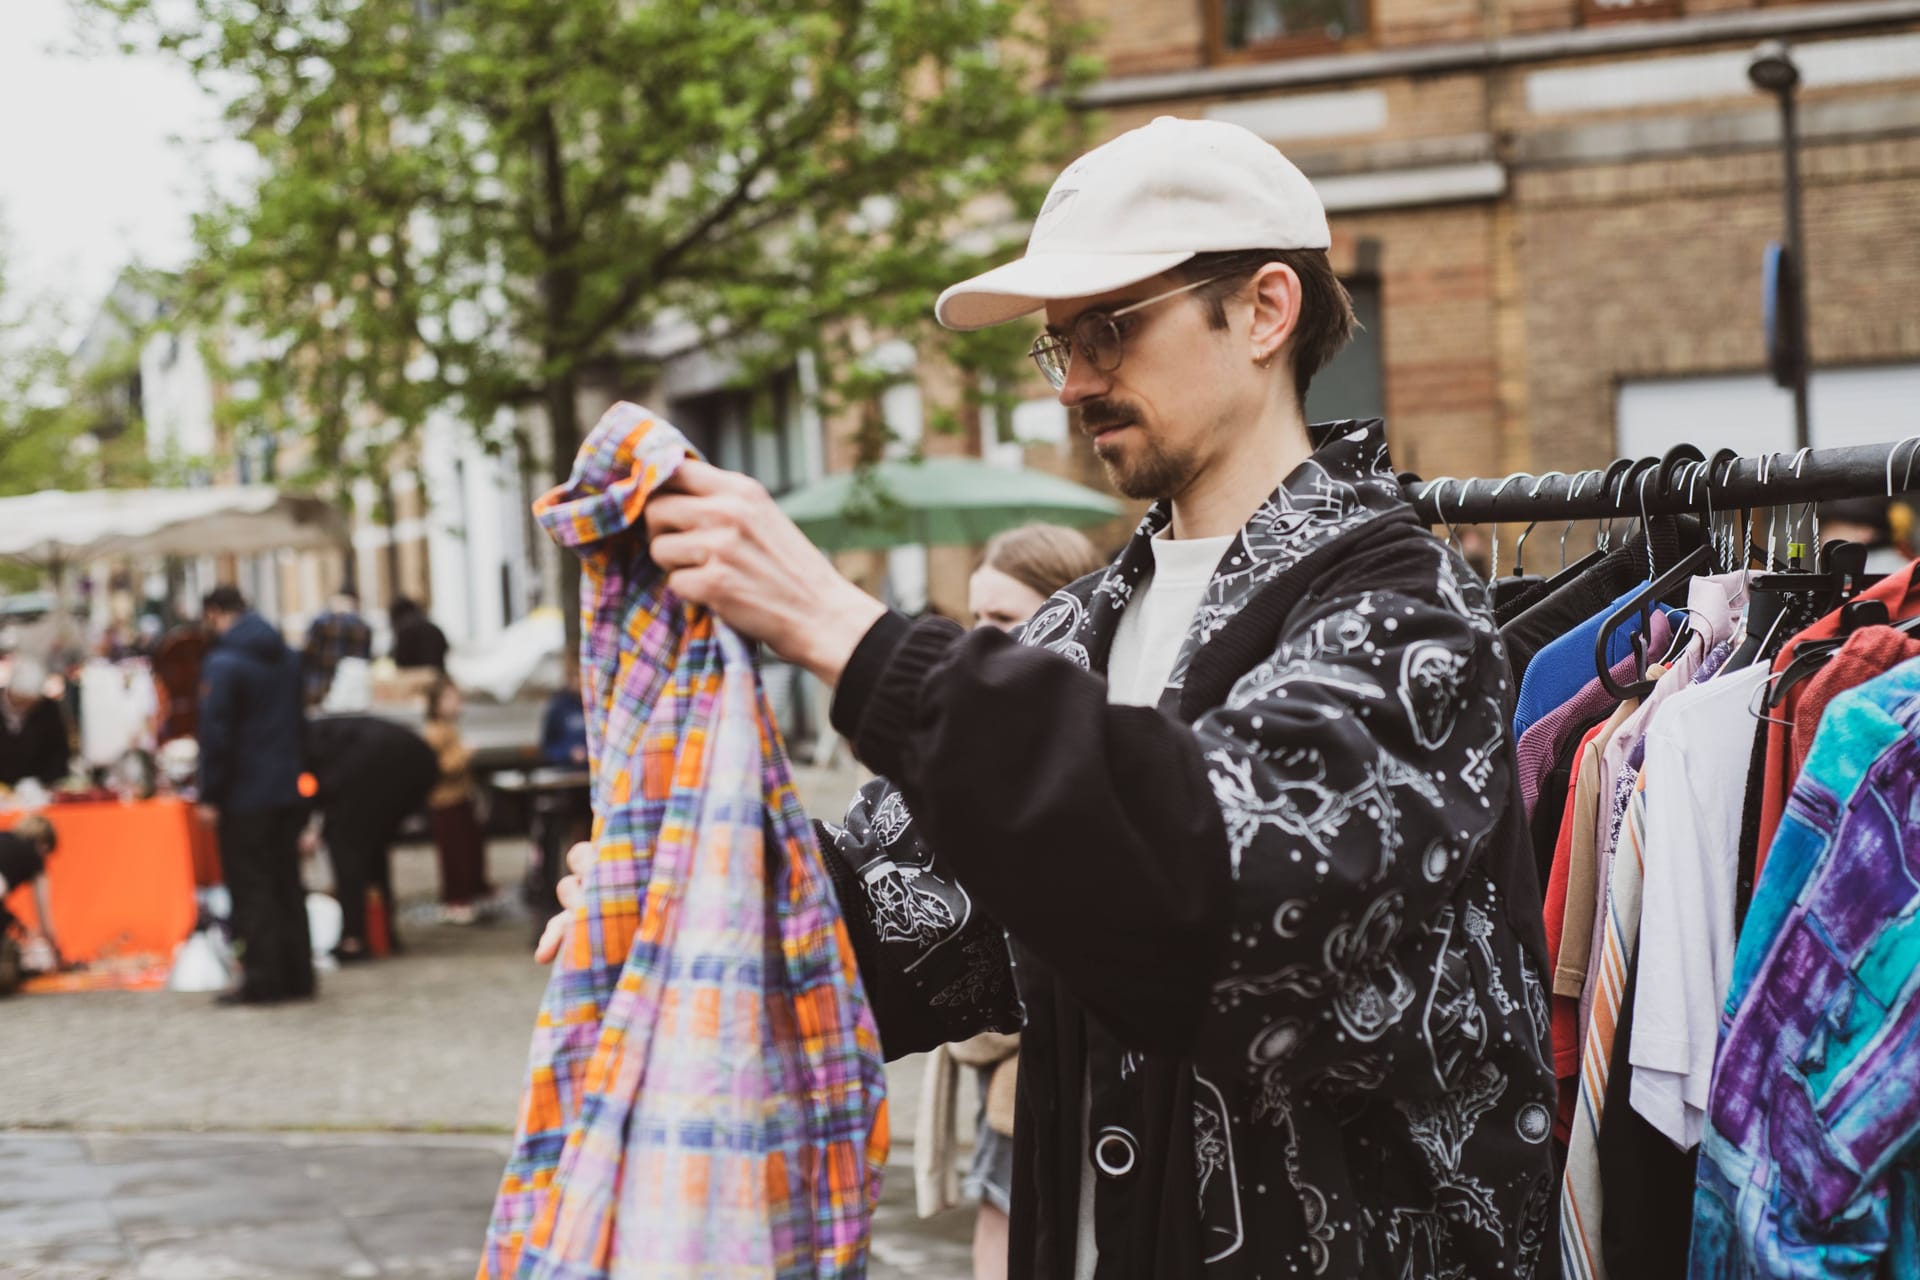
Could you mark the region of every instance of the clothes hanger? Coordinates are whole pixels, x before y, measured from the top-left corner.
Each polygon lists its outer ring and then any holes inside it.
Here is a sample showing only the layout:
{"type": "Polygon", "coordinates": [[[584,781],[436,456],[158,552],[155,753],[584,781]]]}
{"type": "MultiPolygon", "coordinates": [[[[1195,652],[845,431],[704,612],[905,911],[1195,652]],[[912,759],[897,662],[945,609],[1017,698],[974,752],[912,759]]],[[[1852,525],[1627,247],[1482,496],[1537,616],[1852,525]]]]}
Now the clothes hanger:
{"type": "MultiPolygon", "coordinates": [[[[1666,650],[1659,661],[1663,665],[1671,667],[1683,653],[1687,644],[1696,637],[1706,642],[1707,636],[1698,632],[1692,626],[1693,615],[1691,609],[1682,607],[1674,610],[1685,618],[1684,625],[1675,631],[1666,650]]],[[[1704,496],[1704,512],[1702,545],[1708,552],[1707,571],[1720,572],[1720,548],[1715,536],[1715,515],[1712,505],[1712,493],[1710,485],[1704,496]]],[[[1681,458],[1672,476],[1672,489],[1677,490],[1681,471],[1686,473],[1688,502],[1694,502],[1696,494],[1696,481],[1709,464],[1704,458],[1681,458]]]]}
{"type": "MultiPolygon", "coordinates": [[[[1606,557],[1607,552],[1604,543],[1571,565],[1566,562],[1566,542],[1575,521],[1568,519],[1560,539],[1560,570],[1545,581],[1546,592],[1550,594],[1576,579],[1606,557]]],[[[1578,472],[1569,486],[1568,503],[1577,498],[1589,476],[1604,484],[1605,471],[1595,469],[1578,472]]]]}
{"type": "Polygon", "coordinates": [[[1422,497],[1430,495],[1434,498],[1436,515],[1446,531],[1445,544],[1457,551],[1461,550],[1456,530],[1453,524],[1445,515],[1443,503],[1443,486],[1464,483],[1451,476],[1443,476],[1428,482],[1422,493],[1422,497]]]}
{"type": "MultiPolygon", "coordinates": [[[[1768,506],[1768,528],[1765,549],[1749,548],[1749,555],[1758,549],[1765,569],[1748,581],[1749,606],[1746,639],[1725,666],[1726,671],[1739,671],[1763,657],[1770,663],[1787,640],[1826,611],[1814,612],[1815,601],[1809,593],[1819,575],[1790,569],[1783,570],[1774,568],[1774,550],[1777,544],[1778,505],[1768,506]]],[[[1776,454],[1768,453],[1757,459],[1757,475],[1763,491],[1771,482],[1776,454]]]]}
{"type": "MultiPolygon", "coordinates": [[[[1610,694],[1623,701],[1644,696],[1652,690],[1656,682],[1646,677],[1648,667],[1646,638],[1654,603],[1690,579],[1695,572],[1711,563],[1712,549],[1704,544],[1693,548],[1665,571],[1653,577],[1604,621],[1595,642],[1596,671],[1602,684],[1610,694]],[[1614,680],[1608,658],[1611,638],[1621,627],[1637,617],[1641,625],[1631,640],[1636,678],[1623,686],[1614,680]]],[[[1646,516],[1644,479],[1650,473],[1643,470],[1639,493],[1643,522],[1646,516]]],[[[1651,567],[1653,551],[1649,542],[1648,553],[1651,567]]]]}
{"type": "MultiPolygon", "coordinates": [[[[1821,668],[1832,655],[1842,649],[1854,632],[1866,626],[1891,626],[1908,636],[1920,635],[1920,616],[1894,625],[1884,601],[1852,598],[1863,588],[1883,580],[1883,575],[1869,575],[1863,572],[1868,549],[1842,540],[1826,544],[1817,552],[1823,577],[1837,580],[1837,585],[1827,584],[1840,598],[1840,635],[1830,639],[1805,642],[1796,649],[1794,659],[1774,684],[1765,704],[1770,708],[1780,707],[1793,687],[1821,668]]],[[[1887,463],[1887,492],[1890,500],[1893,492],[1892,469],[1895,456],[1905,440],[1890,448],[1887,463]]],[[[1915,452],[1920,452],[1920,437],[1912,437],[1916,444],[1915,452]]],[[[1910,471],[1913,456],[1909,453],[1908,466],[1910,471]]],[[[1817,524],[1814,538],[1818,546],[1817,524]]]]}

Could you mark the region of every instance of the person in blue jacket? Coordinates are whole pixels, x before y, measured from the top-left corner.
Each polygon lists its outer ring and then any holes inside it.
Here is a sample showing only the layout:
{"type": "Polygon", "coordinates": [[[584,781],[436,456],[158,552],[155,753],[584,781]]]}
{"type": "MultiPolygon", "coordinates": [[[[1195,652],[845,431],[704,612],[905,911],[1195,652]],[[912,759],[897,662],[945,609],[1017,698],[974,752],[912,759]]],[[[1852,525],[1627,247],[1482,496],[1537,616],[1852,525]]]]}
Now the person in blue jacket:
{"type": "Polygon", "coordinates": [[[311,997],[316,989],[299,859],[299,838],[306,814],[298,783],[303,765],[303,663],[272,625],[249,609],[237,588],[221,585],[203,599],[203,623],[215,638],[202,666],[200,695],[200,801],[204,814],[216,825],[224,878],[232,899],[232,925],[244,972],[241,987],[220,997],[221,1003],[248,1004],[311,997]]]}
{"type": "Polygon", "coordinates": [[[552,694],[544,712],[539,750],[543,763],[554,766],[584,768],[588,762],[586,718],[581,695],[581,678],[577,658],[568,658],[565,687],[552,694]]]}

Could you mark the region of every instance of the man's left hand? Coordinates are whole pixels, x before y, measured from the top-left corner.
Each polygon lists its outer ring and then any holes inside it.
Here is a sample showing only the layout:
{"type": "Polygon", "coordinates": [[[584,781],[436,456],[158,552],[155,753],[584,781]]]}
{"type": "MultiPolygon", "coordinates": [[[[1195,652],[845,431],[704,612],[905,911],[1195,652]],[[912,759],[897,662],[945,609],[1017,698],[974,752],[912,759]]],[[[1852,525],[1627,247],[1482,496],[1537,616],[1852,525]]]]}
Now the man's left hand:
{"type": "Polygon", "coordinates": [[[741,633],[768,644],[781,658],[800,665],[829,685],[836,684],[855,647],[886,608],[843,576],[778,507],[764,487],[752,478],[691,460],[682,464],[666,487],[648,502],[645,514],[652,558],[668,575],[667,586],[683,599],[707,607],[741,633]]]}

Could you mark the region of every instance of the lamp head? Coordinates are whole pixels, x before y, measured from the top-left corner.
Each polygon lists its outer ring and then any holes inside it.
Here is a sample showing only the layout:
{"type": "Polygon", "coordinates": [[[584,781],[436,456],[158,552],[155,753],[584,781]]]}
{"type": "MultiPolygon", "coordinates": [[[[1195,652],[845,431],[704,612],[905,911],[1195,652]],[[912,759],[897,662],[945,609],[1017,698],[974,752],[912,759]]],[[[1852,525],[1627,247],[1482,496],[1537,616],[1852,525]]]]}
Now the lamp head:
{"type": "Polygon", "coordinates": [[[1791,90],[1800,82],[1800,72],[1784,42],[1767,40],[1758,46],[1749,59],[1747,75],[1756,88],[1769,93],[1782,94],[1791,90]]]}

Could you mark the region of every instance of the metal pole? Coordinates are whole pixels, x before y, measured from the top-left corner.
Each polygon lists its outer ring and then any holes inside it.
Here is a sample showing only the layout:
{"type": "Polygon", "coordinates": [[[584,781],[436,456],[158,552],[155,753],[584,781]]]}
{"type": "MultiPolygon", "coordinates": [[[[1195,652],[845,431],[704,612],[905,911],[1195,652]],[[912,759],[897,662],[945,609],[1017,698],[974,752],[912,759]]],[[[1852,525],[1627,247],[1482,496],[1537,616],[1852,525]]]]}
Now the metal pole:
{"type": "Polygon", "coordinates": [[[1798,155],[1796,90],[1792,84],[1778,91],[1781,109],[1785,216],[1786,230],[1795,301],[1794,326],[1799,358],[1793,387],[1796,449],[1810,446],[1809,380],[1810,367],[1808,278],[1801,212],[1801,195],[1798,155]]]}
{"type": "Polygon", "coordinates": [[[1425,523],[1477,524],[1586,519],[1647,514],[1703,513],[1709,502],[1716,512],[1774,507],[1880,494],[1909,487],[1920,477],[1920,435],[1906,440],[1809,451],[1796,465],[1797,452],[1723,460],[1708,476],[1703,469],[1671,470],[1663,483],[1658,474],[1660,459],[1642,460],[1609,488],[1598,471],[1566,475],[1434,480],[1403,476],[1403,491],[1425,523]]]}

